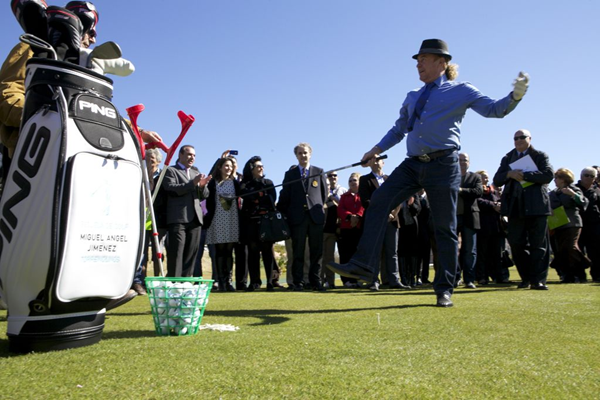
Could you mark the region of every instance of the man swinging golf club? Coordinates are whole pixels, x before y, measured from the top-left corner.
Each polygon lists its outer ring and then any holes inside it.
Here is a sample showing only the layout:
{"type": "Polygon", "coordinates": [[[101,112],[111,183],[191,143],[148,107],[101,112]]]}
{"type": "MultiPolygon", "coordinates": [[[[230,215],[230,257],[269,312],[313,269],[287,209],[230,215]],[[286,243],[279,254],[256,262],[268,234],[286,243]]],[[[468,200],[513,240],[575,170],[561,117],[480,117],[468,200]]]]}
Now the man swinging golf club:
{"type": "Polygon", "coordinates": [[[455,81],[458,66],[449,63],[452,58],[445,41],[438,39],[423,40],[419,53],[412,56],[417,62],[418,77],[426,84],[422,88],[409,92],[400,109],[400,115],[395,124],[376,146],[364,154],[362,159],[365,163],[376,155],[384,152],[407,137],[408,156],[393,172],[381,187],[373,194],[362,237],[355,254],[348,264],[329,263],[328,267],[338,274],[372,283],[378,265],[388,216],[391,210],[423,188],[426,190],[430,203],[438,249],[439,267],[436,273],[433,286],[437,297],[437,306],[450,308],[457,266],[458,243],[456,229],[457,225],[456,216],[457,197],[461,178],[458,157],[460,146],[460,125],[468,108],[485,117],[502,118],[514,110],[526,92],[528,84],[528,74],[520,73],[514,84],[514,89],[507,97],[497,100],[487,97],[469,83],[455,81]]]}

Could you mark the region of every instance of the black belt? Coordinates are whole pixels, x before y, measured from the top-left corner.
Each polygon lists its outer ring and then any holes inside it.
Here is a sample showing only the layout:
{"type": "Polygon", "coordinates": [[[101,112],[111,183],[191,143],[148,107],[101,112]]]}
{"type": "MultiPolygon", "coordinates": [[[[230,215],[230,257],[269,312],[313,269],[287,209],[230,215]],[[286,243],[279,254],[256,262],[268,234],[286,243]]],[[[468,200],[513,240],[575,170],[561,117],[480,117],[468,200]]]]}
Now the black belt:
{"type": "Polygon", "coordinates": [[[421,162],[426,163],[430,162],[432,160],[449,155],[456,151],[457,150],[453,148],[451,149],[442,150],[418,156],[413,156],[410,158],[417,160],[421,162]]]}

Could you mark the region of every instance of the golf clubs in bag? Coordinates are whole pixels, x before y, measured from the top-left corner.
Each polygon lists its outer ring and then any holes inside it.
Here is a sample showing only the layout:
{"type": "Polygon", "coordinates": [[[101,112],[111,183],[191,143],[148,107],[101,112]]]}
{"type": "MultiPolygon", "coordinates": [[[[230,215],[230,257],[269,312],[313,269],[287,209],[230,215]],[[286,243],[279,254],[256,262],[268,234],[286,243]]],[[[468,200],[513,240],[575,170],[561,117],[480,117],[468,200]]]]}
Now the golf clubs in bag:
{"type": "Polygon", "coordinates": [[[137,140],[112,103],[112,80],[85,68],[57,60],[34,58],[27,63],[25,105],[22,118],[21,131],[0,204],[0,296],[7,306],[9,347],[13,352],[46,351],[89,345],[99,341],[104,327],[105,307],[112,300],[124,296],[130,289],[136,268],[141,258],[145,220],[140,149],[137,140]]]}

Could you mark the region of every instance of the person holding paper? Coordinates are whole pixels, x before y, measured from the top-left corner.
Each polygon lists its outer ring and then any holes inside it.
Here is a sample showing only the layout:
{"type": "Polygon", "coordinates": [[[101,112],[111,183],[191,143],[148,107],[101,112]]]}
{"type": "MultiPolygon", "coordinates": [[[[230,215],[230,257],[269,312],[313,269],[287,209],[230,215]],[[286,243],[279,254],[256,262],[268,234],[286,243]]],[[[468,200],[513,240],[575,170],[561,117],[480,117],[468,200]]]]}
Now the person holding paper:
{"type": "Polygon", "coordinates": [[[503,157],[493,180],[494,184],[498,188],[504,186],[501,199],[501,214],[508,217],[508,232],[507,236],[521,281],[519,288],[530,288],[536,290],[548,290],[546,283],[550,254],[547,224],[547,218],[551,213],[548,185],[554,178],[554,173],[547,154],[534,148],[531,144],[531,134],[528,130],[520,129],[514,135],[514,148],[503,157]]]}
{"type": "Polygon", "coordinates": [[[591,266],[592,262],[579,248],[578,242],[583,224],[581,215],[585,212],[589,204],[589,200],[583,194],[580,188],[574,184],[574,175],[572,171],[566,168],[559,168],[555,174],[555,181],[556,189],[550,192],[550,197],[551,205],[553,209],[563,208],[567,218],[565,222],[554,229],[554,235],[557,247],[553,264],[557,269],[561,271],[561,283],[582,283],[587,282],[585,269],[591,266]]]}

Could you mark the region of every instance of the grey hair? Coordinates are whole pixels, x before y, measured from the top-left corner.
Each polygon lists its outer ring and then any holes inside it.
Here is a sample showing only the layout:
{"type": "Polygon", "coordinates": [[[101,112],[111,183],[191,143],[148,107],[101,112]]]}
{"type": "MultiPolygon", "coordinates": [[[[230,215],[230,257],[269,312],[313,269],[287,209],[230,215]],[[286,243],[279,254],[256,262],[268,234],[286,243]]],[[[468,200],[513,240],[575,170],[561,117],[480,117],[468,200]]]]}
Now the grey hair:
{"type": "Polygon", "coordinates": [[[590,166],[591,167],[586,167],[581,171],[581,175],[586,174],[586,173],[589,174],[593,175],[595,179],[598,175],[598,171],[594,168],[590,166]]]}
{"type": "Polygon", "coordinates": [[[159,163],[162,162],[162,154],[159,150],[155,148],[150,148],[152,149],[147,149],[146,152],[147,155],[150,155],[155,157],[159,163]]]}

